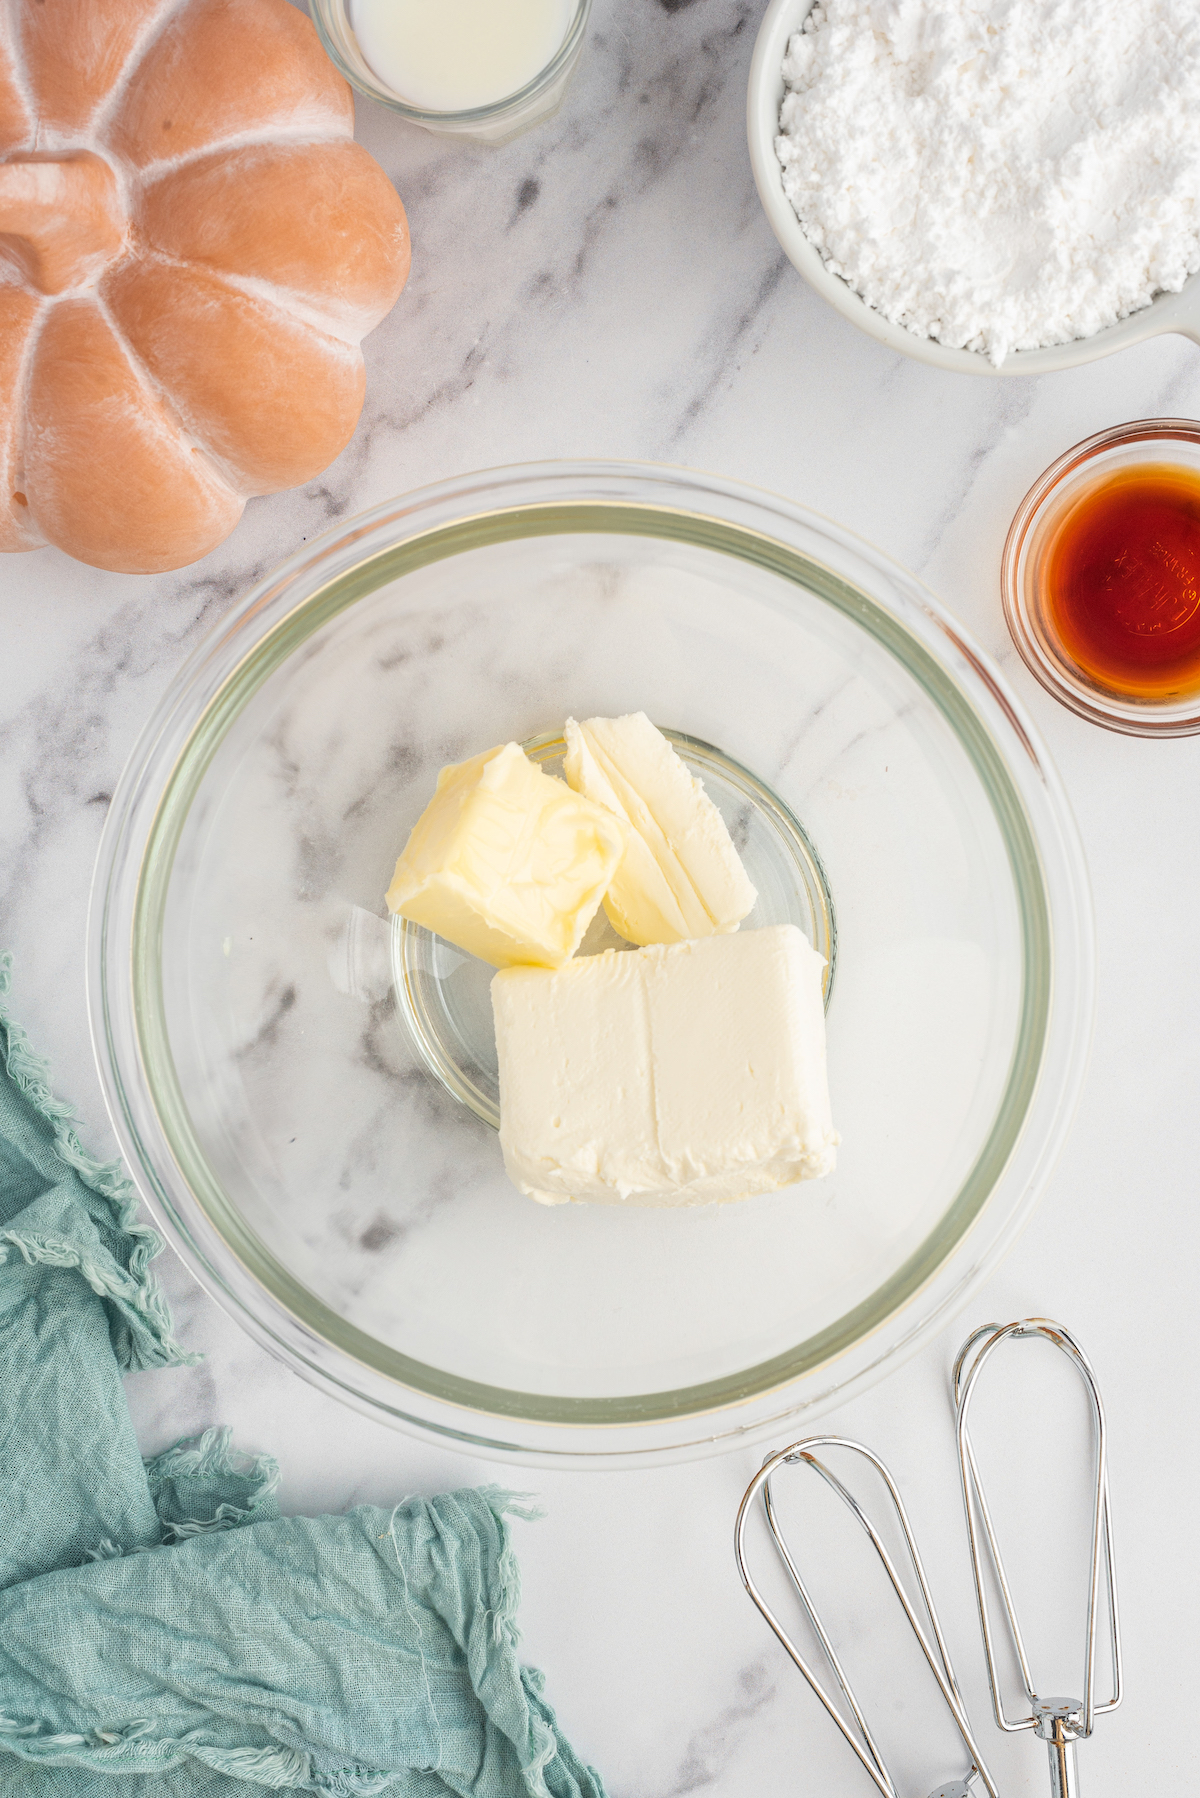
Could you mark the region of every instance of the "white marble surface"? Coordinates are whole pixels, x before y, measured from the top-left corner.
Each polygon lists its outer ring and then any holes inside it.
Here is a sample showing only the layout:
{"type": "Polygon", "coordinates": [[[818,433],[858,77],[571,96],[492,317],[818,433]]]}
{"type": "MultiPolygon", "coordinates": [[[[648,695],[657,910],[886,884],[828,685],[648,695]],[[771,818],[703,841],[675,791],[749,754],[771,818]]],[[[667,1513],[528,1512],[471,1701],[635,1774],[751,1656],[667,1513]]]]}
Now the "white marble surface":
{"type": "MultiPolygon", "coordinates": [[[[781,257],[753,195],[742,126],[746,71],[761,6],[745,0],[597,0],[585,59],[562,114],[535,134],[497,151],[443,144],[364,105],[358,133],[392,175],[411,214],[415,271],[397,310],[367,342],[368,400],[360,430],[340,460],[309,489],[252,502],[231,541],[196,567],[155,579],[98,574],[45,549],[0,566],[0,941],[17,955],[16,1006],[100,1148],[108,1141],[86,1034],[83,948],[88,882],[106,802],[140,723],[180,662],[233,596],[301,539],[392,493],[473,467],[574,454],[650,458],[710,468],[785,492],[840,519],[919,571],[1002,663],[1049,739],[1081,824],[1095,881],[1100,963],[1098,1033],[1081,1117],[1039,1214],[969,1316],[879,1389],[827,1421],[879,1448],[902,1480],[982,1738],[1007,1794],[1045,1790],[1041,1747],[994,1731],[984,1706],[945,1390],[949,1360],[968,1323],[1041,1311],[1063,1318],[1091,1349],[1109,1404],[1129,1697],[1080,1754],[1088,1798],[1173,1786],[1191,1763],[1186,1733],[1200,1679],[1194,1612],[1200,1576],[1189,1484],[1200,1472],[1194,1433],[1195,1087],[1200,1048],[1193,897],[1200,874],[1200,741],[1154,745],[1104,734],[1066,715],[1025,676],[1002,626],[996,571],[1007,521],[1030,481],[1062,448],[1099,427],[1146,414],[1200,415],[1200,352],[1173,338],[1044,381],[977,381],[940,374],[886,353],[811,296],[781,257]]],[[[526,1646],[570,1735],[620,1798],[663,1798],[704,1789],[726,1798],[768,1791],[850,1796],[870,1789],[741,1594],[729,1550],[735,1503],[758,1457],[733,1455],[707,1464],[642,1474],[497,1476],[540,1493],[546,1520],[516,1527],[524,1569],[526,1646]]],[[[233,1422],[240,1442],[280,1456],[288,1509],[334,1508],[495,1476],[498,1471],[390,1433],[320,1397],[259,1352],[167,1257],[160,1263],[185,1341],[208,1354],[201,1368],[135,1378],[130,1395],[147,1450],[216,1420],[233,1422]]],[[[874,1685],[907,1792],[922,1793],[956,1766],[943,1734],[926,1735],[907,1664],[884,1660],[874,1685]]],[[[1051,1501],[1075,1489],[1063,1468],[1028,1512],[1031,1567],[1057,1566],[1051,1501]]],[[[1047,1448],[1053,1405],[1029,1403],[1024,1440],[1047,1448]]],[[[1071,1656],[1047,1683],[1077,1683],[1071,1656]]]]}

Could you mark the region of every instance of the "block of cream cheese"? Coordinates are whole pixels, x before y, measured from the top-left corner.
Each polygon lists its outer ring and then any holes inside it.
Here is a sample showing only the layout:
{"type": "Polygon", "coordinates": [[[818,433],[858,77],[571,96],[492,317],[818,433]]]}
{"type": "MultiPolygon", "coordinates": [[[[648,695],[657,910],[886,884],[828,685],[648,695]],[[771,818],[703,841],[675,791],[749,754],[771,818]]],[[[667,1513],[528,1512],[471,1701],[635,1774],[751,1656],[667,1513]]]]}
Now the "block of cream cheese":
{"type": "Polygon", "coordinates": [[[831,1172],[839,1139],[832,1125],[827,1083],[821,959],[795,926],[777,926],[676,944],[580,957],[553,971],[515,966],[492,978],[501,1099],[500,1139],[508,1174],[520,1191],[545,1204],[579,1201],[674,1207],[737,1199],[831,1172]]]}
{"type": "Polygon", "coordinates": [[[669,943],[734,931],[754,906],[756,895],[718,810],[662,734],[642,712],[613,719],[567,720],[564,774],[572,787],[620,817],[630,827],[629,847],[603,903],[617,933],[636,944],[669,943]]]}
{"type": "Polygon", "coordinates": [[[556,968],[574,954],[623,855],[628,831],[613,814],[537,768],[514,742],[441,770],[433,799],[414,826],[396,867],[386,900],[391,910],[422,924],[469,953],[499,967],[525,963],[556,968]]]}

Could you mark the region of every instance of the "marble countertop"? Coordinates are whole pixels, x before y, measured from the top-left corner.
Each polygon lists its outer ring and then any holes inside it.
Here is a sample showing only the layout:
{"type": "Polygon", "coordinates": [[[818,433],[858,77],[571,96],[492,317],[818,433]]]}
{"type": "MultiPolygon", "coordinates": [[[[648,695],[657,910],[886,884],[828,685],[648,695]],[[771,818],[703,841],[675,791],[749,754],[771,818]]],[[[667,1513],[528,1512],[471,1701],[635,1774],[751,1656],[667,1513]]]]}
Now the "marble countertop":
{"type": "MultiPolygon", "coordinates": [[[[1089,1798],[1169,1785],[1184,1769],[1184,1723],[1200,1683],[1194,1604],[1200,1573],[1189,1479],[1198,1475],[1192,1306],[1200,1237],[1195,1191],[1195,1090],[1200,1038],[1193,914],[1200,873],[1200,739],[1154,744],[1102,733],[1064,712],[1028,678],[1004,630],[997,583],[1007,521],[1033,478],[1065,447],[1103,426],[1146,415],[1200,415],[1200,351],[1165,337],[1090,366],[1038,380],[969,380],[898,358],[849,326],[805,287],[778,250],[754,194],[743,131],[746,76],[762,3],[743,0],[597,0],[583,63],[559,116],[500,150],[445,143],[362,103],[357,133],[393,178],[411,216],[414,273],[396,310],[367,341],[368,393],[361,427],[340,460],[306,489],[252,502],[231,540],[199,564],[166,577],[124,577],[87,570],[48,548],[4,561],[0,582],[0,942],[16,955],[14,1005],[100,1151],[110,1146],[85,1024],[84,926],[91,868],[107,802],[140,724],[180,663],[236,595],[304,538],[389,495],[470,469],[551,457],[629,457],[705,467],[794,496],[874,541],[925,578],[1005,669],[1044,732],[1080,822],[1094,881],[1099,943],[1099,1018],[1088,1083],[1073,1135],[1034,1222],[966,1316],[875,1391],[821,1422],[878,1448],[902,1482],[981,1738],[1006,1795],[1045,1790],[1043,1750],[1027,1736],[1000,1737],[987,1714],[945,1386],[955,1347],[973,1323],[1041,1312],[1068,1322],[1092,1354],[1107,1398],[1128,1679],[1128,1700],[1079,1752],[1089,1798]]],[[[207,1353],[202,1366],[132,1378],[130,1396],[146,1451],[216,1421],[282,1460],[285,1509],[331,1509],[491,1478],[538,1492],[545,1520],[515,1526],[524,1574],[525,1645],[574,1744],[601,1769],[613,1798],[867,1793],[871,1788],[740,1591],[730,1552],[735,1503],[759,1459],[752,1451],[653,1473],[520,1475],[396,1435],[318,1395],[258,1350],[167,1255],[159,1264],[185,1343],[207,1353]]],[[[908,1664],[860,1642],[905,1792],[923,1793],[959,1765],[908,1664]]],[[[1054,1506],[1078,1495],[1078,1439],[1035,1394],[1014,1423],[1045,1474],[1024,1545],[1050,1598],[1063,1568],[1054,1506]]],[[[1066,1631],[1058,1688],[1076,1685],[1081,1616],[1066,1631]]],[[[822,1594],[836,1596],[832,1565],[821,1559],[822,1594]]]]}

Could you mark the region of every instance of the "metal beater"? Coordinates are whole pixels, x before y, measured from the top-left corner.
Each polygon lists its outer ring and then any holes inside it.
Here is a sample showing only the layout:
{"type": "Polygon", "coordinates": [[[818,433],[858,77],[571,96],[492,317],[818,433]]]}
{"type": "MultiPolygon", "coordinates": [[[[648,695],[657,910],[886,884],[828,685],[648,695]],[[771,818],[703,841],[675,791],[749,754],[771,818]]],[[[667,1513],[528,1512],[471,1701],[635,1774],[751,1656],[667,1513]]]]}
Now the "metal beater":
{"type": "Polygon", "coordinates": [[[848,1438],[821,1436],[804,1439],[770,1457],[748,1487],[739,1508],[735,1532],[735,1556],[747,1592],[848,1743],[883,1798],[899,1798],[898,1791],[778,1524],[769,1482],[782,1466],[805,1465],[813,1469],[848,1507],[871,1541],[915,1634],[971,1761],[966,1776],[938,1786],[929,1798],[979,1798],[978,1780],[990,1798],[998,1798],[997,1789],[974,1739],[922,1563],[902,1499],[887,1467],[869,1448],[848,1438]],[[802,1606],[852,1715],[849,1721],[830,1696],[754,1582],[746,1563],[745,1536],[749,1514],[761,1490],[767,1524],[802,1606]],[[856,1498],[813,1451],[829,1449],[850,1451],[866,1459],[882,1477],[900,1525],[933,1639],[929,1638],[887,1548],[856,1498]]]}
{"type": "MultiPolygon", "coordinates": [[[[987,1325],[973,1332],[960,1352],[954,1367],[954,1397],[963,1494],[978,1606],[996,1723],[1005,1732],[1032,1729],[1048,1743],[1052,1798],[1079,1798],[1075,1743],[1091,1734],[1096,1716],[1117,1707],[1121,1698],[1121,1654],[1108,1489],[1106,1430],[1102,1403],[1090,1363],[1067,1331],[1045,1319],[1028,1319],[1005,1326],[987,1325]],[[1091,1402],[1096,1454],[1096,1480],[1092,1527],[1092,1552],[1082,1700],[1038,1697],[968,1428],[969,1411],[983,1368],[1004,1340],[1041,1337],[1066,1353],[1083,1377],[1091,1402]],[[984,1544],[1000,1595],[1031,1713],[1012,1722],[1005,1713],[996,1663],[994,1633],[985,1586],[982,1552],[984,1544]],[[1101,1555],[1104,1559],[1113,1679],[1113,1696],[1099,1705],[1094,1700],[1096,1638],[1099,1608],[1101,1555]]],[[[803,1439],[769,1457],[748,1487],[739,1507],[735,1532],[735,1560],[749,1596],[844,1737],[883,1798],[900,1796],[778,1523],[771,1490],[772,1477],[784,1466],[804,1465],[815,1471],[845,1504],[869,1538],[915,1634],[971,1761],[967,1774],[931,1792],[930,1798],[998,1798],[996,1785],[976,1744],[905,1507],[890,1472],[877,1455],[860,1443],[831,1435],[803,1439]],[[745,1537],[749,1517],[760,1492],[768,1528],[795,1591],[848,1708],[848,1715],[828,1692],[758,1588],[747,1566],[745,1537]],[[856,1498],[816,1453],[844,1449],[864,1458],[881,1476],[900,1525],[932,1638],[927,1632],[883,1540],[856,1498]]]]}
{"type": "Polygon", "coordinates": [[[1032,1318],[1004,1326],[987,1325],[971,1333],[955,1361],[953,1382],[962,1488],[978,1607],[995,1719],[1001,1731],[1016,1732],[1031,1729],[1047,1743],[1052,1798],[1079,1798],[1076,1743],[1091,1736],[1096,1716],[1118,1708],[1122,1695],[1121,1648],[1108,1483],[1106,1425],[1099,1389],[1088,1358],[1067,1330],[1047,1319],[1032,1318]],[[1090,1399],[1095,1449],[1095,1489],[1082,1699],[1038,1696],[968,1428],[970,1406],[984,1366],[1004,1341],[1023,1339],[1047,1340],[1066,1355],[1082,1377],[1090,1399]],[[998,1587],[1030,1714],[1011,1721],[1006,1715],[996,1662],[994,1635],[985,1587],[981,1545],[985,1543],[993,1575],[998,1587]],[[1095,1663],[1102,1556],[1104,1564],[1113,1688],[1111,1698],[1095,1703],[1095,1663]]]}

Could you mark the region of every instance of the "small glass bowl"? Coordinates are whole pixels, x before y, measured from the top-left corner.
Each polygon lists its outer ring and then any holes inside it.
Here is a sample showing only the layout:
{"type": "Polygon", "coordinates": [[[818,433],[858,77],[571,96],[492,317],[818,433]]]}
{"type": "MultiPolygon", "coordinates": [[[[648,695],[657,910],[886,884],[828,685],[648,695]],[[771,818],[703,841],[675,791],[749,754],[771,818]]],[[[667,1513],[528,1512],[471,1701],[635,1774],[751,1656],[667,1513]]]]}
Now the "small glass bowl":
{"type": "Polygon", "coordinates": [[[565,36],[552,60],[525,86],[500,100],[479,107],[445,112],[417,108],[382,82],[364,58],[350,21],[348,0],[309,0],[309,11],[328,56],[355,89],[431,132],[500,146],[552,116],[560,106],[581,53],[592,0],[578,0],[565,36]]]}
{"type": "Polygon", "coordinates": [[[1034,676],[1055,698],[1084,719],[1122,733],[1150,737],[1184,736],[1200,732],[1200,692],[1192,691],[1159,698],[1142,698],[1112,691],[1084,672],[1064,651],[1046,614],[1040,581],[1045,555],[1067,510],[1096,479],[1139,464],[1170,463],[1200,472],[1200,423],[1181,419],[1142,419],[1108,429],[1078,443],[1048,467],[1022,501],[1007,535],[1001,566],[1002,599],[1006,621],[1019,653],[1034,676]]]}
{"type": "MultiPolygon", "coordinates": [[[[664,726],[662,730],[692,776],[698,777],[726,823],[758,898],[744,925],[748,929],[781,924],[795,924],[824,959],[823,998],[828,1011],[836,967],[837,937],[833,903],[821,859],[796,815],[763,781],[712,745],[664,726]]],[[[492,1129],[500,1129],[499,1074],[490,992],[494,969],[411,920],[393,914],[389,925],[392,977],[398,1008],[413,1048],[434,1079],[492,1129]]],[[[552,774],[560,773],[566,744],[560,732],[529,738],[522,746],[529,758],[552,774]]],[[[580,954],[628,950],[633,946],[618,935],[600,909],[582,941],[580,954]]]]}

